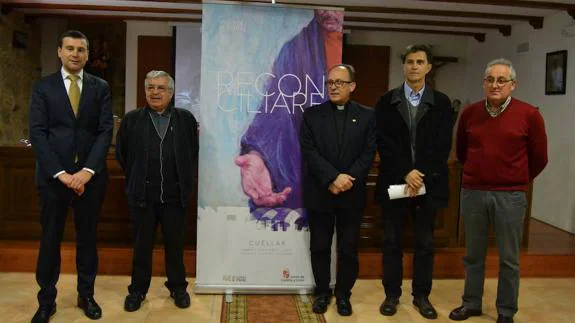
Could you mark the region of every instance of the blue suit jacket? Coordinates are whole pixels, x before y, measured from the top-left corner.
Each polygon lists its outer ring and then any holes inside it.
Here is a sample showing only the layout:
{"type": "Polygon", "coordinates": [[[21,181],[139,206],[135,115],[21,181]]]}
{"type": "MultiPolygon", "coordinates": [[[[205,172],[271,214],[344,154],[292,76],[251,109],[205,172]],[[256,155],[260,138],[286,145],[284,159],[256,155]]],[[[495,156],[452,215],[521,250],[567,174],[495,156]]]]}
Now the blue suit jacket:
{"type": "Polygon", "coordinates": [[[35,84],[31,97],[29,119],[31,144],[36,156],[36,182],[39,187],[47,186],[53,181],[58,181],[52,177],[58,172],[63,170],[69,173],[74,173],[84,167],[94,170],[95,175],[88,184],[93,185],[105,184],[107,177],[106,158],[113,132],[113,119],[110,90],[107,82],[99,78],[84,72],[78,116],[74,115],[60,70],[41,79],[35,84]],[[77,155],[78,162],[74,163],[77,155]]]}

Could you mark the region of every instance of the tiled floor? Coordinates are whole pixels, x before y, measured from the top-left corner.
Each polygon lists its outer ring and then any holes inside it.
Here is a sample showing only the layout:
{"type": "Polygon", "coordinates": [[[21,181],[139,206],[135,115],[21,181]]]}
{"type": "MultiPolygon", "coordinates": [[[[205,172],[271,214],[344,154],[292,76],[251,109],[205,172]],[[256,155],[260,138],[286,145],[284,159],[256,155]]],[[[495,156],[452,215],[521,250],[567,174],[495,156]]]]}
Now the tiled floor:
{"type": "MultiPolygon", "coordinates": [[[[154,277],[146,300],[139,311],[132,313],[123,312],[123,303],[130,277],[122,276],[99,276],[96,285],[96,298],[103,309],[103,318],[97,322],[136,322],[157,323],[188,322],[220,322],[222,295],[192,295],[192,304],[190,308],[182,310],[175,307],[167,291],[163,286],[164,278],[154,277]]],[[[572,322],[575,315],[575,278],[555,279],[524,278],[521,282],[520,310],[516,317],[516,322],[556,323],[572,322]]],[[[325,316],[328,322],[430,322],[420,316],[411,304],[409,281],[404,282],[405,289],[397,314],[392,317],[382,317],[377,310],[383,298],[383,290],[378,280],[361,280],[356,283],[351,301],[354,307],[354,315],[344,318],[337,315],[333,302],[325,316]]],[[[0,273],[0,322],[12,323],[29,322],[37,306],[35,295],[37,290],[34,275],[30,273],[0,273]]],[[[76,308],[75,275],[66,274],[61,276],[59,284],[58,309],[51,322],[94,322],[84,317],[80,309],[76,308]]],[[[464,280],[435,280],[431,299],[439,313],[439,318],[433,322],[452,322],[447,318],[450,310],[459,305],[464,280]]],[[[484,315],[465,322],[495,322],[497,314],[495,309],[496,279],[488,279],[485,286],[484,315]]],[[[281,323],[281,317],[276,321],[281,323]]]]}

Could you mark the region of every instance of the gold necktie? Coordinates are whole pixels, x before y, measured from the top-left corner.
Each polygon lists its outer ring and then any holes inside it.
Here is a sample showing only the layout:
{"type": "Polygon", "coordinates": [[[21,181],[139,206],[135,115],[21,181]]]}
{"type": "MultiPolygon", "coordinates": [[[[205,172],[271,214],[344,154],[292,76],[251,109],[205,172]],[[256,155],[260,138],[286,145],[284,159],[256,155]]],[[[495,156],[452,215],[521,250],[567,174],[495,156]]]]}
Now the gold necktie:
{"type": "Polygon", "coordinates": [[[70,102],[75,116],[77,116],[78,112],[79,105],[80,99],[80,89],[77,82],[80,76],[71,74],[66,77],[71,80],[71,82],[68,93],[70,102]]]}

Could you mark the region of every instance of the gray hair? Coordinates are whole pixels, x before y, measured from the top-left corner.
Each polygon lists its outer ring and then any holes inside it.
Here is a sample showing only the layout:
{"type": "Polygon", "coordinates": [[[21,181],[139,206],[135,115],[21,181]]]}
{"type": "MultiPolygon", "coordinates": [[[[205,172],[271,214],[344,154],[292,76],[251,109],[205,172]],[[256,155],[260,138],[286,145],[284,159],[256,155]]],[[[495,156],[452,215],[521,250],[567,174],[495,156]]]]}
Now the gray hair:
{"type": "Polygon", "coordinates": [[[162,77],[167,77],[168,79],[168,88],[173,91],[175,86],[173,85],[175,84],[174,80],[170,75],[170,74],[164,71],[161,71],[153,70],[149,72],[148,72],[146,76],[145,83],[145,87],[147,87],[150,79],[154,79],[162,77]]]}
{"type": "Polygon", "coordinates": [[[508,67],[510,71],[511,76],[511,80],[516,80],[516,72],[511,61],[507,59],[503,58],[499,58],[493,60],[488,63],[485,70],[484,75],[486,75],[491,67],[495,65],[503,65],[508,67]]]}

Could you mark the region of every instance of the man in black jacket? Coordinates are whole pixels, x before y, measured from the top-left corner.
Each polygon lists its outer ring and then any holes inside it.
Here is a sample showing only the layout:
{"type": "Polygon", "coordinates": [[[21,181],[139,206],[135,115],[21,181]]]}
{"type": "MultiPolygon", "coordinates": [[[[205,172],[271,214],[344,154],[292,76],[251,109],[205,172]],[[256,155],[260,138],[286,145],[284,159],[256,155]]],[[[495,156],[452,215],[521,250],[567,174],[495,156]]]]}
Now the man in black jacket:
{"type": "Polygon", "coordinates": [[[386,297],[380,308],[381,314],[388,316],[394,315],[401,295],[403,246],[402,238],[407,216],[411,216],[414,230],[415,246],[412,289],[413,303],[425,318],[434,319],[438,316],[428,298],[432,285],[433,259],[433,241],[434,219],[438,208],[446,207],[448,198],[448,173],[447,160],[451,145],[452,123],[452,111],[449,98],[444,94],[425,85],[426,75],[431,69],[432,56],[428,47],[424,45],[413,45],[408,47],[402,57],[405,82],[397,88],[389,91],[380,98],[375,109],[377,125],[377,143],[381,161],[376,193],[376,199],[381,205],[384,227],[383,265],[384,269],[383,284],[385,289],[386,297]],[[391,200],[388,193],[389,185],[405,184],[404,193],[409,197],[391,200]],[[427,192],[423,195],[417,195],[423,188],[427,192]]]}
{"type": "Polygon", "coordinates": [[[165,266],[168,280],[165,284],[178,307],[187,308],[190,304],[190,297],[186,290],[187,285],[183,255],[184,237],[187,219],[187,208],[194,179],[194,166],[197,162],[198,144],[196,119],[189,111],[173,107],[171,103],[174,92],[174,81],[170,75],[163,71],[151,71],[146,75],[145,86],[147,105],[142,108],[129,112],[122,121],[117,137],[116,156],[126,175],[126,188],[133,225],[134,247],[132,277],[128,295],[125,300],[124,309],[130,313],[139,309],[150,285],[152,264],[152,255],[157,224],[161,222],[165,249],[165,266]]]}
{"type": "Polygon", "coordinates": [[[372,110],[350,100],[350,96],[355,87],[353,66],[348,65],[336,65],[330,71],[327,84],[330,101],[309,108],[304,112],[300,135],[300,142],[303,159],[303,173],[304,205],[308,213],[310,232],[311,263],[316,285],[315,292],[316,298],[313,304],[313,312],[324,313],[329,305],[332,293],[330,287],[330,262],[332,238],[335,226],[337,237],[337,251],[338,257],[337,280],[334,292],[339,315],[348,316],[352,314],[352,307],[349,300],[358,272],[358,245],[360,225],[366,194],[366,178],[374,157],[376,148],[375,137],[375,120],[372,110]]]}

